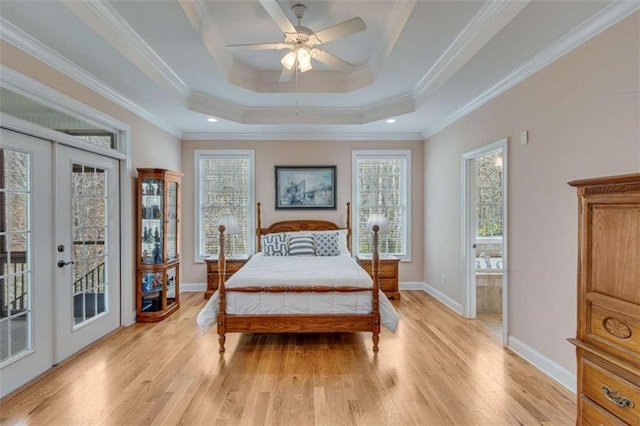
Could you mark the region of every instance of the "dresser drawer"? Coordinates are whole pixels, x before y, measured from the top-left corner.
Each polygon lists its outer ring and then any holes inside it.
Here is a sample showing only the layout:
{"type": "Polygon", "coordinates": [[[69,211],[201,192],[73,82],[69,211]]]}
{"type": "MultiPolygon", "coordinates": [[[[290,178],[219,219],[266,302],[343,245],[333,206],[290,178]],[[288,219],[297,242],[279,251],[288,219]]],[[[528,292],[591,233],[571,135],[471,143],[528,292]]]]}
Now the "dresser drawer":
{"type": "MultiPolygon", "coordinates": [[[[397,275],[397,262],[380,262],[378,273],[378,278],[395,278],[397,275]]],[[[371,275],[372,273],[372,264],[370,260],[363,260],[359,262],[363,268],[371,275]]]]}
{"type": "MultiPolygon", "coordinates": [[[[239,261],[235,259],[230,259],[232,260],[227,260],[226,265],[226,272],[227,276],[238,271],[244,264],[246,260],[239,261]]],[[[217,261],[213,262],[207,261],[207,273],[218,274],[219,270],[219,264],[217,261]]]]}
{"type": "Polygon", "coordinates": [[[597,358],[582,358],[582,385],[581,383],[582,394],[587,397],[608,412],[613,414],[628,423],[634,425],[640,425],[640,388],[610,371],[604,365],[600,365],[597,358]]]}
{"type": "Polygon", "coordinates": [[[588,332],[587,339],[600,346],[610,347],[615,350],[619,357],[624,358],[633,363],[640,364],[640,319],[631,317],[620,312],[594,303],[590,303],[589,315],[588,332]]]}
{"type": "MultiPolygon", "coordinates": [[[[209,258],[205,260],[207,265],[207,289],[204,295],[205,299],[209,299],[218,288],[220,276],[220,270],[217,258],[209,258]]],[[[227,259],[226,264],[225,280],[227,280],[245,264],[248,259],[227,259]]]]}
{"type": "Polygon", "coordinates": [[[609,426],[613,425],[618,426],[625,426],[625,424],[618,419],[595,404],[583,396],[581,398],[581,426],[609,426]]]}
{"type": "Polygon", "coordinates": [[[378,282],[379,284],[379,289],[383,291],[384,292],[395,292],[397,291],[396,280],[392,278],[391,279],[383,278],[379,278],[378,282]]]}

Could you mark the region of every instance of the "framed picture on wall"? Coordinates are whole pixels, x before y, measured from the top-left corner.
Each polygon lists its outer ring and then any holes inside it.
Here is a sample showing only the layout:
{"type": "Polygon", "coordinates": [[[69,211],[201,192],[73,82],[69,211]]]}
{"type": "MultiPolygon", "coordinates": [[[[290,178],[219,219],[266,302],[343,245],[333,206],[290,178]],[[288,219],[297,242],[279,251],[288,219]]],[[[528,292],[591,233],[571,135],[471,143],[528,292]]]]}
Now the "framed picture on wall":
{"type": "Polygon", "coordinates": [[[331,209],[335,210],[337,197],[336,190],[336,166],[275,166],[275,209],[331,209]]]}

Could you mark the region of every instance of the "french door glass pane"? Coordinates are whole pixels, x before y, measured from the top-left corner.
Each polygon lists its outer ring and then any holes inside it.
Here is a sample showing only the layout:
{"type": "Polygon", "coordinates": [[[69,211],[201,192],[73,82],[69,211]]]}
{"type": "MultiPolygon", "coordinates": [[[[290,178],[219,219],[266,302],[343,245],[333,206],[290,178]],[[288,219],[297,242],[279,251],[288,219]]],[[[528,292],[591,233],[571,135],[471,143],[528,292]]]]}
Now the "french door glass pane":
{"type": "Polygon", "coordinates": [[[30,228],[29,213],[31,200],[30,175],[31,154],[3,149],[0,152],[0,317],[0,364],[31,348],[30,326],[31,322],[31,308],[30,304],[31,278],[29,260],[29,250],[30,228]]]}
{"type": "Polygon", "coordinates": [[[169,182],[167,190],[167,260],[174,260],[177,256],[177,201],[178,185],[174,182],[169,182]]]}
{"type": "Polygon", "coordinates": [[[71,199],[73,220],[73,248],[72,253],[73,265],[73,317],[75,326],[79,326],[98,315],[107,311],[106,300],[109,287],[105,270],[106,259],[107,255],[105,236],[107,232],[107,216],[106,212],[107,198],[105,191],[108,176],[105,170],[81,164],[74,164],[72,175],[72,195],[71,199]]]}

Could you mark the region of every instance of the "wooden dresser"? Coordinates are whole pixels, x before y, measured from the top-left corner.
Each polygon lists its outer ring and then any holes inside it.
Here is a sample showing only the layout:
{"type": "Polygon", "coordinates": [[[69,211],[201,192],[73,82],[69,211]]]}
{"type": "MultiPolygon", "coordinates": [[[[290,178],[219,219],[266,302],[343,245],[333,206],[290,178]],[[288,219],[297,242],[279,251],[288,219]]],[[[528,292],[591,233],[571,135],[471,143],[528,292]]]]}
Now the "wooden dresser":
{"type": "MultiPolygon", "coordinates": [[[[400,299],[400,293],[398,287],[398,270],[399,258],[391,256],[384,257],[380,257],[379,264],[379,270],[378,274],[379,280],[379,287],[389,299],[400,299]]],[[[357,261],[366,272],[370,275],[372,275],[372,263],[371,256],[358,256],[357,261]]]]}
{"type": "MultiPolygon", "coordinates": [[[[219,284],[219,266],[217,257],[212,257],[205,259],[207,266],[207,290],[205,291],[204,298],[209,299],[218,288],[219,284]]],[[[230,259],[226,258],[226,279],[228,279],[236,272],[247,262],[248,258],[238,258],[230,259]]]]}
{"type": "Polygon", "coordinates": [[[577,188],[579,205],[578,262],[578,304],[577,337],[569,340],[577,347],[578,377],[578,410],[577,425],[617,424],[640,425],[640,174],[627,175],[574,181],[569,184],[577,188]]]}

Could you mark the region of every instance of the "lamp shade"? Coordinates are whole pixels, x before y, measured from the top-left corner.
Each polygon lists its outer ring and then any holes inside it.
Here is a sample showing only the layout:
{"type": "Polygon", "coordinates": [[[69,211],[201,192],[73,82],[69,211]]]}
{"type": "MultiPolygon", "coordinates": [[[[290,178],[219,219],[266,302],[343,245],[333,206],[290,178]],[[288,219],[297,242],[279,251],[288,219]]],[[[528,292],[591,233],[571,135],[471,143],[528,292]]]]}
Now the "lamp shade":
{"type": "Polygon", "coordinates": [[[300,71],[301,72],[305,72],[311,69],[312,69],[311,62],[310,64],[311,58],[309,51],[303,48],[299,48],[297,51],[297,55],[298,67],[300,71]]]}
{"type": "Polygon", "coordinates": [[[379,233],[387,233],[388,227],[388,222],[386,217],[384,214],[374,213],[369,216],[366,223],[365,228],[367,232],[373,233],[373,226],[376,225],[379,227],[379,233]]]}
{"type": "Polygon", "coordinates": [[[288,70],[291,70],[294,66],[296,62],[296,52],[294,51],[290,51],[282,58],[281,62],[284,67],[288,70]]]}
{"type": "Polygon", "coordinates": [[[221,215],[219,225],[225,225],[225,234],[237,234],[241,232],[240,226],[234,215],[230,213],[226,213],[221,215]]]}

